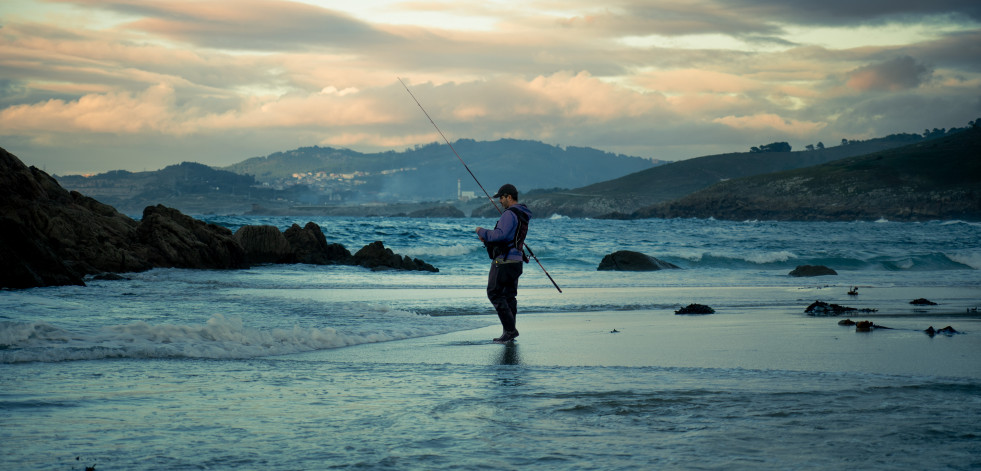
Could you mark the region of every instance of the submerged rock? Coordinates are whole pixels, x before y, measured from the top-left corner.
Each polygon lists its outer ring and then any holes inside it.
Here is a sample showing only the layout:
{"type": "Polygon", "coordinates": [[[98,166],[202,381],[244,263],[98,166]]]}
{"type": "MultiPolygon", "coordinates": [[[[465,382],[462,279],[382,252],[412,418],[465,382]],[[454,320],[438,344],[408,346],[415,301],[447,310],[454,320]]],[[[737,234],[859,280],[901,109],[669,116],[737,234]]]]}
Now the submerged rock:
{"type": "Polygon", "coordinates": [[[815,316],[836,316],[848,312],[857,311],[857,309],[836,304],[831,304],[820,301],[816,301],[805,308],[804,313],[815,316]]]}
{"type": "Polygon", "coordinates": [[[675,311],[675,314],[711,314],[715,313],[714,309],[706,305],[700,304],[689,304],[689,305],[675,311]]]}
{"type": "Polygon", "coordinates": [[[845,326],[849,326],[854,325],[856,332],[870,332],[875,329],[890,329],[892,328],[876,324],[873,322],[868,320],[856,322],[846,319],[847,320],[840,321],[839,325],[845,326]]]}
{"type": "Polygon", "coordinates": [[[937,305],[937,303],[931,301],[924,298],[919,298],[909,302],[911,303],[908,304],[917,305],[937,305]]]}
{"type": "Polygon", "coordinates": [[[598,267],[597,271],[654,271],[664,269],[681,269],[678,266],[638,252],[632,251],[618,251],[604,256],[598,267]]]}
{"type": "Polygon", "coordinates": [[[931,337],[936,336],[934,335],[940,334],[949,336],[960,333],[950,326],[947,326],[939,330],[935,330],[933,326],[929,326],[924,332],[931,337]]]}
{"type": "Polygon", "coordinates": [[[836,271],[828,267],[821,265],[799,265],[795,269],[789,273],[790,276],[799,277],[827,276],[828,275],[837,275],[836,271]]]}
{"type": "MultiPolygon", "coordinates": [[[[878,311],[876,309],[868,308],[858,309],[851,307],[843,306],[836,304],[831,304],[820,301],[816,301],[805,308],[804,312],[813,316],[835,316],[843,314],[847,312],[864,312],[869,313],[878,311]]],[[[840,324],[844,326],[848,324],[840,324]]]]}

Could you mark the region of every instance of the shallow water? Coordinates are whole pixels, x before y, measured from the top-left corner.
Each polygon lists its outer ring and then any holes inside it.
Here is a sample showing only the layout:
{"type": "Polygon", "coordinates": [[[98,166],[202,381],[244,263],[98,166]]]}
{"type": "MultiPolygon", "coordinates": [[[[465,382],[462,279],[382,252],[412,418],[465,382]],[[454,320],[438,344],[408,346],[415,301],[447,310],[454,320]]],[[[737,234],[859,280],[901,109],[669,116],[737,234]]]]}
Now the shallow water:
{"type": "MultiPolygon", "coordinates": [[[[352,267],[264,266],[238,271],[151,270],[120,281],[91,281],[89,285],[0,292],[0,468],[7,469],[275,469],[462,469],[534,467],[556,469],[977,469],[981,408],[981,317],[969,310],[981,304],[981,227],[963,222],[901,223],[797,223],[698,221],[598,221],[558,218],[533,222],[529,243],[564,292],[560,294],[534,264],[527,265],[519,297],[521,338],[507,347],[488,342],[500,329],[483,292],[487,265],[471,228],[494,221],[337,218],[319,221],[328,237],[354,251],[373,240],[441,268],[438,274],[374,272],[352,267]],[[597,272],[601,256],[620,248],[641,251],[681,266],[683,270],[642,273],[597,272]],[[840,319],[805,316],[803,309],[815,300],[877,310],[852,316],[892,328],[864,334],[836,324],[840,319]],[[794,278],[786,274],[800,264],[825,264],[839,271],[838,277],[794,278]],[[676,316],[672,311],[690,303],[710,304],[717,313],[709,316],[676,316]],[[923,328],[953,325],[960,334],[928,337],[923,328]],[[939,304],[917,307],[908,302],[923,296],[939,304]],[[845,294],[858,285],[859,296],[845,294]]],[[[234,229],[241,224],[305,225],[306,219],[225,217],[214,220],[234,229]]]]}

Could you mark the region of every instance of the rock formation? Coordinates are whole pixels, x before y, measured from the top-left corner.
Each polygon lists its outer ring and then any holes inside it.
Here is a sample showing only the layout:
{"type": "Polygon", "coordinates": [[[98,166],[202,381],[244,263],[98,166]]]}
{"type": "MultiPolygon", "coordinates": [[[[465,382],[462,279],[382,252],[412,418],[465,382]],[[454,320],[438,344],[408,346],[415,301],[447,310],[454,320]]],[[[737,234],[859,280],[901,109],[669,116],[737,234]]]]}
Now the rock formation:
{"type": "Polygon", "coordinates": [[[631,251],[618,251],[611,254],[605,255],[597,269],[599,271],[654,271],[664,269],[679,269],[680,267],[647,255],[642,253],[631,251]]]}
{"type": "Polygon", "coordinates": [[[34,167],[28,167],[7,151],[0,149],[0,225],[4,229],[0,258],[3,262],[0,287],[19,288],[83,283],[83,276],[97,273],[142,271],[158,266],[194,268],[240,268],[245,266],[244,253],[226,229],[196,221],[173,210],[160,206],[147,209],[142,222],[138,222],[95,200],[76,192],[68,192],[46,173],[34,167]]]}
{"type": "Polygon", "coordinates": [[[684,314],[711,314],[715,313],[714,309],[709,306],[701,304],[689,304],[689,305],[675,311],[675,314],[681,315],[684,314]]]}
{"type": "Polygon", "coordinates": [[[398,256],[378,242],[366,246],[361,257],[353,257],[341,244],[328,244],[320,228],[312,222],[302,229],[295,225],[282,234],[274,226],[244,226],[235,236],[229,229],[192,218],[177,210],[160,205],[146,207],[141,221],[134,220],[111,207],[79,193],[63,189],[54,178],[34,167],[27,167],[15,156],[0,147],[0,288],[24,288],[61,285],[84,285],[84,276],[107,273],[142,271],[157,267],[169,267],[199,269],[229,269],[248,268],[250,263],[289,263],[346,264],[407,270],[439,271],[421,260],[398,256]]]}
{"type": "Polygon", "coordinates": [[[285,236],[277,227],[269,225],[247,225],[240,228],[234,233],[234,237],[244,249],[250,263],[258,264],[267,263],[292,263],[295,259],[293,249],[285,236]]]}
{"type": "Polygon", "coordinates": [[[225,269],[248,268],[249,265],[244,248],[238,243],[229,229],[192,218],[175,209],[158,205],[145,208],[142,220],[137,229],[138,242],[147,247],[146,259],[155,267],[195,268],[200,269],[225,269]]]}
{"type": "Polygon", "coordinates": [[[352,255],[343,245],[336,243],[328,243],[320,227],[312,222],[308,222],[302,229],[298,224],[294,224],[283,233],[291,248],[294,259],[297,263],[324,265],[337,264],[351,264],[352,255]]]}
{"type": "Polygon", "coordinates": [[[427,263],[419,259],[412,259],[407,256],[400,256],[394,253],[391,249],[385,248],[382,241],[376,241],[365,246],[353,256],[353,264],[376,270],[396,269],[401,270],[438,272],[438,269],[427,263]]]}
{"type": "Polygon", "coordinates": [[[800,265],[788,274],[791,276],[798,277],[811,277],[816,276],[837,275],[836,271],[828,267],[821,265],[800,265]]]}

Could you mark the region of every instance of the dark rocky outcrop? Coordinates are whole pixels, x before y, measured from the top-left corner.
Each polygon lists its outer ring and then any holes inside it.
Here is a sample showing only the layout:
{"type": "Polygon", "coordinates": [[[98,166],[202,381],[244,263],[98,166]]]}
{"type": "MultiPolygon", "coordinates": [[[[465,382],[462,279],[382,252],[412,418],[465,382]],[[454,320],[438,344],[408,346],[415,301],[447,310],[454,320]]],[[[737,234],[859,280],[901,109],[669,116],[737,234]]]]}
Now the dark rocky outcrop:
{"type": "Polygon", "coordinates": [[[50,246],[38,240],[20,223],[9,218],[0,218],[0,265],[3,269],[0,273],[0,287],[21,289],[37,286],[68,285],[84,285],[80,274],[68,268],[50,246]]]}
{"type": "Polygon", "coordinates": [[[159,205],[146,207],[137,230],[137,240],[147,248],[146,259],[155,267],[165,267],[207,269],[236,269],[249,267],[245,249],[238,242],[229,229],[213,224],[209,224],[186,215],[175,209],[159,205]]]}
{"type": "Polygon", "coordinates": [[[711,314],[715,313],[714,309],[706,305],[698,304],[689,304],[689,305],[675,311],[675,313],[680,315],[685,314],[711,314]]]}
{"type": "Polygon", "coordinates": [[[917,305],[937,305],[937,303],[931,301],[924,298],[919,298],[909,302],[911,303],[908,304],[917,305]]]}
{"type": "Polygon", "coordinates": [[[76,192],[65,190],[48,174],[34,167],[27,167],[14,155],[0,148],[0,288],[24,288],[61,285],[84,285],[83,277],[105,273],[121,273],[147,270],[156,267],[203,269],[237,269],[250,267],[250,257],[254,263],[339,263],[407,270],[439,271],[423,261],[395,255],[389,250],[383,255],[369,251],[357,262],[340,244],[327,244],[320,227],[312,223],[301,229],[295,225],[284,234],[271,226],[246,226],[235,236],[229,229],[192,218],[175,209],[160,205],[145,207],[141,221],[137,221],[100,202],[76,192]]]}
{"type": "Polygon", "coordinates": [[[618,251],[604,256],[598,267],[597,271],[654,271],[664,269],[677,269],[681,268],[675,265],[641,253],[633,251],[618,251]]]}
{"type": "Polygon", "coordinates": [[[319,225],[309,221],[302,229],[298,224],[294,224],[282,233],[292,249],[293,259],[298,263],[322,265],[341,264],[352,264],[352,255],[343,245],[336,243],[328,243],[319,225]]]}
{"type": "Polygon", "coordinates": [[[800,265],[788,274],[791,276],[798,277],[811,277],[816,276],[837,275],[836,271],[828,267],[821,265],[800,265]]]}
{"type": "Polygon", "coordinates": [[[246,252],[249,262],[258,264],[269,263],[292,263],[295,259],[293,249],[285,236],[277,227],[269,225],[248,225],[240,227],[233,235],[246,252]]]}
{"type": "Polygon", "coordinates": [[[438,272],[438,269],[427,263],[419,259],[412,259],[407,256],[402,256],[395,254],[392,250],[385,247],[382,241],[375,241],[365,246],[353,255],[353,264],[375,270],[388,270],[395,269],[400,270],[421,271],[438,272]]]}

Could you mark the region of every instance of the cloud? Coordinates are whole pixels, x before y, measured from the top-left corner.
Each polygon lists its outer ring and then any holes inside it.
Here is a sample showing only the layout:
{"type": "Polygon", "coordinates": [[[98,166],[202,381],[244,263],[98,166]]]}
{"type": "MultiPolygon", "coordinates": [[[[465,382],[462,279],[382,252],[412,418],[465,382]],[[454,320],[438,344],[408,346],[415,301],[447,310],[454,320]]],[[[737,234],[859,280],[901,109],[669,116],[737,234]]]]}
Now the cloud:
{"type": "Polygon", "coordinates": [[[896,91],[915,88],[930,78],[932,71],[911,57],[903,56],[884,62],[861,67],[848,73],[847,87],[861,91],[896,91]]]}
{"type": "Polygon", "coordinates": [[[764,113],[748,116],[727,116],[718,118],[712,121],[740,130],[772,130],[780,133],[799,137],[806,136],[822,129],[827,125],[825,123],[800,121],[792,119],[787,119],[775,114],[764,113]]]}
{"type": "Polygon", "coordinates": [[[403,77],[450,139],[523,138],[673,160],[746,148],[764,142],[800,139],[806,144],[962,125],[977,117],[981,83],[981,28],[973,1],[786,2],[773,0],[529,1],[516,4],[382,0],[383,4],[296,0],[191,1],[183,0],[12,0],[22,8],[13,15],[0,3],[0,135],[5,143],[54,162],[104,154],[116,159],[92,170],[146,167],[124,157],[139,152],[165,165],[200,147],[203,162],[231,160],[313,144],[354,146],[365,152],[435,142],[438,137],[395,78],[403,77]],[[169,142],[181,151],[148,149],[169,142]],[[19,14],[32,8],[40,9],[37,15],[19,14]],[[830,34],[847,40],[823,41],[830,34]],[[416,24],[405,18],[429,18],[416,24]],[[912,102],[921,112],[908,113],[912,102]]]}
{"type": "Polygon", "coordinates": [[[235,50],[290,50],[317,47],[326,49],[337,48],[344,49],[367,43],[390,42],[392,37],[364,22],[342,13],[300,2],[271,0],[117,0],[113,1],[91,0],[72,0],[71,2],[133,16],[140,17],[123,25],[125,29],[147,33],[199,46],[235,50]]]}
{"type": "Polygon", "coordinates": [[[798,0],[732,0],[725,3],[736,9],[758,17],[788,21],[798,24],[840,25],[865,23],[890,20],[919,21],[925,16],[947,16],[952,15],[976,21],[981,20],[981,4],[974,0],[935,0],[931,1],[911,0],[828,0],[824,1],[798,0]]]}
{"type": "Polygon", "coordinates": [[[11,106],[0,111],[0,132],[5,135],[36,131],[119,133],[159,132],[180,134],[187,131],[185,127],[177,124],[172,114],[174,99],[173,89],[167,85],[161,84],[150,88],[138,95],[127,93],[88,94],[75,101],[53,99],[40,103],[11,106]]]}

